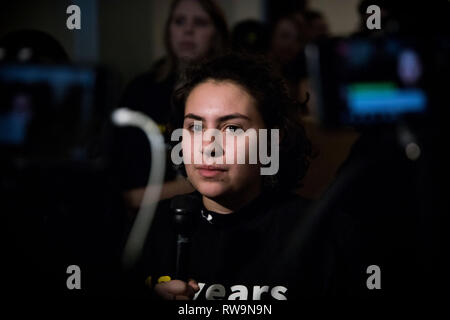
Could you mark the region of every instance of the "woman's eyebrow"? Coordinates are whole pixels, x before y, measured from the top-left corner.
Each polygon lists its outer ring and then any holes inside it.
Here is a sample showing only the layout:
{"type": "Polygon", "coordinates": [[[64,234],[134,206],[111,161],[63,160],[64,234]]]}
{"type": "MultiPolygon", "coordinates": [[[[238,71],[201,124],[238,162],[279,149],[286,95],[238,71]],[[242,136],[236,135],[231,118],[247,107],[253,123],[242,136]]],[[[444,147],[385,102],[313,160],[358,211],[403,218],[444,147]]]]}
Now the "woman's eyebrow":
{"type": "Polygon", "coordinates": [[[203,121],[204,119],[203,117],[190,113],[188,115],[187,113],[184,117],[184,119],[191,119],[203,121]]]}
{"type": "MultiPolygon", "coordinates": [[[[222,116],[218,118],[218,122],[223,122],[234,119],[244,119],[249,121],[251,119],[247,116],[239,113],[232,113],[234,114],[230,114],[222,116]]],[[[184,119],[188,119],[186,118],[202,121],[205,119],[202,117],[191,113],[184,115],[184,119]]]]}
{"type": "Polygon", "coordinates": [[[228,120],[237,119],[244,119],[249,121],[250,119],[249,117],[239,113],[235,113],[227,115],[218,118],[219,122],[224,122],[228,120]]]}

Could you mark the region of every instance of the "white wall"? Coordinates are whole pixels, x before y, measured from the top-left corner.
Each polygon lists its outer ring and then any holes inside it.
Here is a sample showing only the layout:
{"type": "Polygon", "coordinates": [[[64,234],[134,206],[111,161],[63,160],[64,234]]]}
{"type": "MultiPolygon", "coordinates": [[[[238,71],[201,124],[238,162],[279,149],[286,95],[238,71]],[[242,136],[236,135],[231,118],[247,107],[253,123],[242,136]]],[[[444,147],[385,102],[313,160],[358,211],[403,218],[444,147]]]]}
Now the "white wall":
{"type": "Polygon", "coordinates": [[[149,69],[153,61],[152,49],[154,45],[152,40],[153,26],[153,13],[151,9],[151,3],[147,0],[135,0],[131,1],[117,0],[98,0],[99,8],[98,7],[99,26],[100,56],[101,62],[111,66],[121,73],[123,77],[123,82],[126,83],[139,73],[146,71],[149,69]]]}
{"type": "Polygon", "coordinates": [[[153,59],[163,56],[165,52],[163,41],[164,31],[164,26],[169,13],[170,5],[172,1],[165,0],[151,0],[150,9],[151,10],[150,14],[151,18],[148,22],[151,33],[151,54],[153,59]]]}
{"type": "Polygon", "coordinates": [[[359,21],[357,10],[360,0],[310,0],[309,5],[310,9],[314,9],[322,12],[327,20],[329,24],[331,33],[334,35],[347,35],[353,32],[357,29],[359,21]]]}
{"type": "Polygon", "coordinates": [[[229,27],[232,28],[236,23],[247,19],[251,19],[262,20],[264,12],[264,0],[216,0],[223,10],[226,16],[229,27]]]}

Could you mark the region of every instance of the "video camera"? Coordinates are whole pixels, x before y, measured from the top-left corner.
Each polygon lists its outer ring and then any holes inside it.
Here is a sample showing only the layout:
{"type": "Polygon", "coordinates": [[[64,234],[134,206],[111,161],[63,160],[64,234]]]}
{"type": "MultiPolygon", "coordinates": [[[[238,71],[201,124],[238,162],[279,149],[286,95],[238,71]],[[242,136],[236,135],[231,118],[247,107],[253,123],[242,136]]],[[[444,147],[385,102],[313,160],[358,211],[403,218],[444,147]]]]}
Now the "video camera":
{"type": "MultiPolygon", "coordinates": [[[[90,272],[100,279],[111,271],[106,271],[105,263],[113,265],[113,256],[124,225],[121,216],[123,208],[121,198],[116,192],[107,163],[108,157],[103,151],[104,129],[110,121],[108,108],[115,79],[109,71],[98,67],[70,65],[16,64],[0,64],[0,169],[0,190],[2,194],[1,210],[4,214],[2,223],[5,227],[5,260],[14,262],[6,272],[10,276],[5,285],[10,293],[26,289],[25,266],[33,269],[40,295],[76,294],[65,289],[66,270],[69,265],[75,264],[90,272]]],[[[99,280],[87,287],[87,292],[107,290],[107,280],[99,280]]]]}
{"type": "Polygon", "coordinates": [[[307,47],[306,52],[308,71],[310,75],[312,89],[316,96],[318,116],[322,125],[330,127],[343,126],[370,127],[382,124],[389,124],[404,120],[421,118],[430,114],[440,107],[442,92],[438,90],[436,85],[443,76],[443,70],[448,69],[448,54],[450,46],[448,39],[425,39],[387,36],[378,38],[365,38],[357,37],[329,39],[307,47]]]}
{"type": "Polygon", "coordinates": [[[1,64],[0,69],[0,148],[9,160],[16,159],[45,162],[54,161],[88,161],[88,147],[101,122],[106,116],[107,96],[106,91],[108,87],[106,70],[87,66],[59,65],[1,64]]]}

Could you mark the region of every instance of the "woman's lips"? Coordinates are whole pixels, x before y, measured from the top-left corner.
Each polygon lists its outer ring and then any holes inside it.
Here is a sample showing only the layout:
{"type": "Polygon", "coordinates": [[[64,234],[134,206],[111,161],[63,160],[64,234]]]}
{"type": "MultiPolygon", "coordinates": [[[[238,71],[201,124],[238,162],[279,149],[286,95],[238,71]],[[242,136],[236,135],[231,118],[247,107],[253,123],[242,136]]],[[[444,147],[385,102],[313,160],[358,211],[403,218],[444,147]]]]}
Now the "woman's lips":
{"type": "Polygon", "coordinates": [[[228,170],[222,167],[212,166],[198,166],[200,167],[196,167],[196,168],[201,176],[208,178],[215,177],[224,173],[224,172],[228,170]]]}
{"type": "Polygon", "coordinates": [[[195,43],[186,41],[187,42],[181,42],[179,45],[182,50],[191,50],[195,49],[196,46],[195,43]]]}

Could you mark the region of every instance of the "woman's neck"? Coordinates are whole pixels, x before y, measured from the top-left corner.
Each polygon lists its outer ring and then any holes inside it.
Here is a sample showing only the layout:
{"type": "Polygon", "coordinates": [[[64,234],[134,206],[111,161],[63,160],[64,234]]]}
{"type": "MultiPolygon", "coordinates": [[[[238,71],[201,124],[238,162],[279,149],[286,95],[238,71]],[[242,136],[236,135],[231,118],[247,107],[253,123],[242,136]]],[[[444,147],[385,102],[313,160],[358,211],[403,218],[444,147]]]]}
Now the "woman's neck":
{"type": "Polygon", "coordinates": [[[230,196],[225,196],[218,198],[211,198],[204,196],[202,198],[203,204],[207,210],[222,214],[227,214],[232,213],[238,210],[248,203],[255,199],[260,195],[263,188],[259,187],[246,193],[240,195],[237,193],[230,196]]]}

